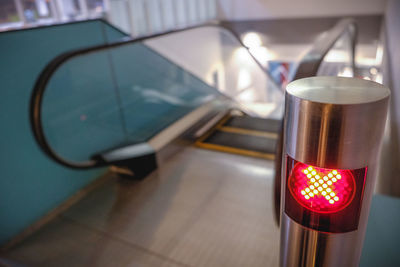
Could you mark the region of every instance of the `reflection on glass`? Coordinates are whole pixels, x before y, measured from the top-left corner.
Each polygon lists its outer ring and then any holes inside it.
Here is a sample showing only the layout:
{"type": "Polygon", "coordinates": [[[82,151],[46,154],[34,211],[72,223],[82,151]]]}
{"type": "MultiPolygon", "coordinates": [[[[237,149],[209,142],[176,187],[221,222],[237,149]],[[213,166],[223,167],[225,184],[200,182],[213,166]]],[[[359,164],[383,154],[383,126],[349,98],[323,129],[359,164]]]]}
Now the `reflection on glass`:
{"type": "Polygon", "coordinates": [[[44,131],[50,145],[60,156],[72,161],[83,161],[100,152],[130,144],[145,142],[165,128],[193,110],[220,96],[216,90],[183,69],[172,63],[143,44],[136,43],[99,51],[72,58],[61,66],[54,74],[49,83],[44,96],[42,108],[44,131]]]}
{"type": "MultiPolygon", "coordinates": [[[[255,116],[274,118],[281,118],[283,111],[283,94],[279,87],[274,83],[264,71],[256,62],[249,52],[249,50],[241,45],[239,41],[229,32],[223,29],[215,27],[205,27],[183,32],[171,34],[146,41],[146,44],[156,51],[195,75],[206,83],[212,86],[219,85],[215,88],[225,95],[231,98],[239,104],[242,109],[255,116]]],[[[261,44],[255,35],[249,35],[246,39],[247,45],[256,45],[261,44]]],[[[262,58],[266,59],[268,56],[268,51],[264,50],[258,54],[262,58]]],[[[253,49],[258,49],[261,47],[256,47],[253,49]]]]}

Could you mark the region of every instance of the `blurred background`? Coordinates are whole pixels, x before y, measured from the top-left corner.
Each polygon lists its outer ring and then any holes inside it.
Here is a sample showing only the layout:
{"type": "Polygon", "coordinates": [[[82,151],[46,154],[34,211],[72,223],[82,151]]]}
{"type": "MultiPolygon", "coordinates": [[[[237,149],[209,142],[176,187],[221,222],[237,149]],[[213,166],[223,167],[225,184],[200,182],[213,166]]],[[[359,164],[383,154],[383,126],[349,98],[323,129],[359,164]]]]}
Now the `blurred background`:
{"type": "Polygon", "coordinates": [[[314,76],[352,77],[373,81],[389,87],[392,93],[374,198],[360,266],[400,266],[400,259],[396,252],[400,221],[400,166],[399,162],[400,142],[400,2],[395,0],[245,0],[0,0],[0,170],[0,264],[17,266],[277,266],[279,256],[280,170],[282,126],[285,86],[293,80],[314,76]]]}

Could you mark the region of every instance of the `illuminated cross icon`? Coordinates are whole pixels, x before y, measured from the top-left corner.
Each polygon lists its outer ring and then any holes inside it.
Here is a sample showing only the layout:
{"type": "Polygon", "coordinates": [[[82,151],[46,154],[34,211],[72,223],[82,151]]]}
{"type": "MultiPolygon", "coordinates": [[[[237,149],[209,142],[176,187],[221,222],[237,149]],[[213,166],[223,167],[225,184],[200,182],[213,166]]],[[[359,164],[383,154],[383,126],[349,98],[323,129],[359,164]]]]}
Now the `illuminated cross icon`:
{"type": "Polygon", "coordinates": [[[313,168],[310,166],[302,171],[309,181],[309,186],[300,191],[301,193],[306,200],[307,200],[316,196],[323,196],[330,204],[334,204],[335,202],[339,201],[339,198],[333,190],[331,186],[343,177],[339,174],[337,170],[333,170],[327,174],[319,173],[313,168]]]}

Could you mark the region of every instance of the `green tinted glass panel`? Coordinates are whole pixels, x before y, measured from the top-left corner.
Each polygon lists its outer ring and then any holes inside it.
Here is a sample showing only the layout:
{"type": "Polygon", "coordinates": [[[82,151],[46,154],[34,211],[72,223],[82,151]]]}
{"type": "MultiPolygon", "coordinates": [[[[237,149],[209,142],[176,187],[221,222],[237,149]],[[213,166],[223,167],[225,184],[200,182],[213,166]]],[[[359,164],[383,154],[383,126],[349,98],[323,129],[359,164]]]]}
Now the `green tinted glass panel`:
{"type": "Polygon", "coordinates": [[[188,72],[167,60],[149,48],[142,44],[134,44],[116,48],[111,51],[121,99],[123,116],[126,121],[126,126],[130,141],[136,142],[142,142],[147,140],[172,123],[189,112],[215,97],[218,93],[215,89],[204,83],[188,72]]]}
{"type": "Polygon", "coordinates": [[[48,83],[43,101],[42,117],[45,134],[50,145],[57,154],[69,161],[78,162],[87,160],[95,154],[126,145],[139,143],[147,141],[156,134],[196,108],[218,96],[218,91],[201,81],[191,74],[169,61],[141,43],[133,43],[76,56],[61,65],[48,83]]]}
{"type": "Polygon", "coordinates": [[[103,170],[79,171],[66,168],[49,159],[41,150],[34,139],[29,122],[29,105],[32,89],[38,76],[45,66],[55,57],[67,51],[117,41],[126,35],[101,21],[94,20],[75,23],[0,33],[0,122],[2,126],[0,142],[0,166],[2,174],[0,181],[0,245],[5,243],[58,205],[72,194],[97,177],[103,170]]]}
{"type": "Polygon", "coordinates": [[[100,152],[119,145],[123,142],[125,137],[116,97],[114,83],[109,64],[109,58],[106,52],[90,54],[84,57],[77,57],[70,60],[57,70],[47,87],[42,107],[42,118],[50,146],[64,158],[76,161],[86,160],[95,153],[100,152]]]}

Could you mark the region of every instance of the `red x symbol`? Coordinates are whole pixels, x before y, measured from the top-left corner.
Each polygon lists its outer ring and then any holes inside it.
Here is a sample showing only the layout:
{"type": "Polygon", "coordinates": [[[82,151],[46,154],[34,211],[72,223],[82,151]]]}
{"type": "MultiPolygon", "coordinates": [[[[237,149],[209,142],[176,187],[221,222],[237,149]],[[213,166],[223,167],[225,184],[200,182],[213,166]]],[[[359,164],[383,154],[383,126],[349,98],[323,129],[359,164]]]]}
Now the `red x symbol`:
{"type": "Polygon", "coordinates": [[[310,166],[302,171],[308,180],[308,186],[302,189],[301,193],[306,200],[307,200],[316,196],[323,196],[330,204],[334,204],[335,202],[339,201],[339,197],[336,193],[331,186],[343,177],[339,174],[337,170],[333,170],[326,174],[320,173],[312,167],[310,166]]]}

